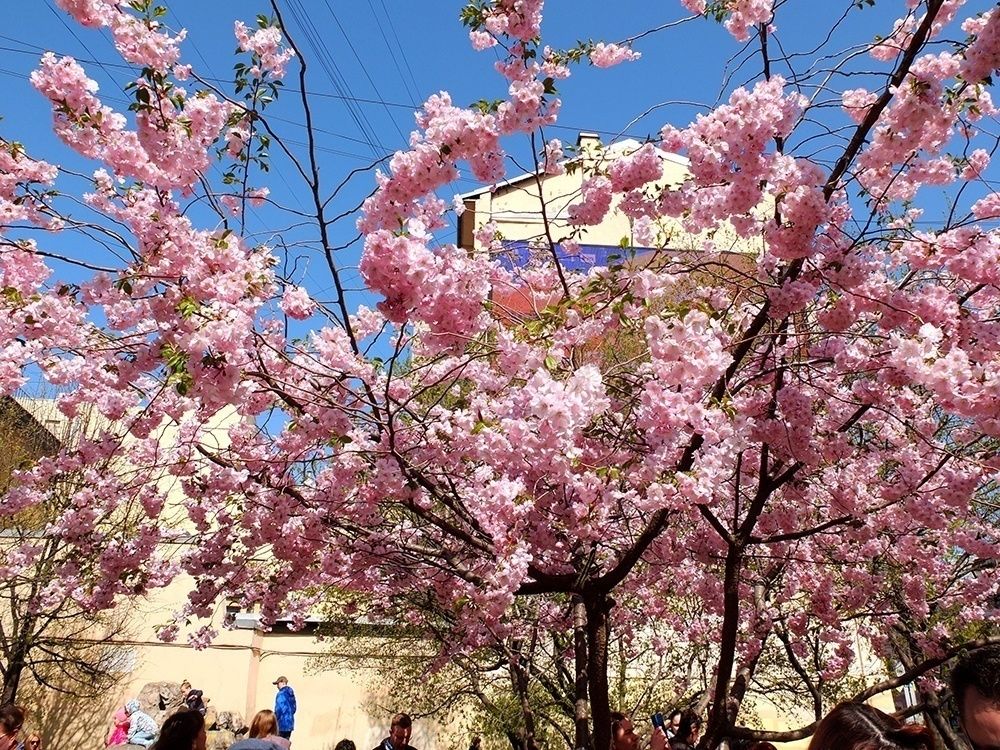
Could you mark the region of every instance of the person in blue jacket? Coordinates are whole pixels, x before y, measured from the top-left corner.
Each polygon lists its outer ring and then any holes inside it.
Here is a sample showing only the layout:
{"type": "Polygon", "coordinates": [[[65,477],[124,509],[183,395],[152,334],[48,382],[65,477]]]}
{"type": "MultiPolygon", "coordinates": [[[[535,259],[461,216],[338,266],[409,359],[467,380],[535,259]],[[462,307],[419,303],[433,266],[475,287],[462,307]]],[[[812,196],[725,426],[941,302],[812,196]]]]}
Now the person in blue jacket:
{"type": "Polygon", "coordinates": [[[282,738],[290,739],[294,726],[294,716],[297,708],[295,695],[293,689],[289,686],[287,677],[281,675],[273,683],[278,689],[275,699],[274,712],[277,720],[278,734],[282,738]]]}
{"type": "Polygon", "coordinates": [[[130,718],[130,723],[127,736],[128,744],[150,747],[156,739],[159,733],[159,727],[153,718],[148,714],[141,710],[140,703],[136,698],[127,702],[124,707],[130,718]]]}

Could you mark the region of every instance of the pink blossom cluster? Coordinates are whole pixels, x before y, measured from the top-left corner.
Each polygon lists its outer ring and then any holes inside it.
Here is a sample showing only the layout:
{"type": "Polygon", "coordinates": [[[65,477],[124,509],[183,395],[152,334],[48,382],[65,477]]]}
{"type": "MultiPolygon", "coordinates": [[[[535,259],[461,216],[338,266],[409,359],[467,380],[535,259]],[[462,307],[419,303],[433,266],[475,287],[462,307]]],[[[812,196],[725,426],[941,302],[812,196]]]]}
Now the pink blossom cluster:
{"type": "Polygon", "coordinates": [[[370,232],[380,228],[394,228],[412,217],[423,218],[428,204],[422,199],[457,176],[456,160],[467,160],[475,176],[484,181],[496,181],[503,175],[503,153],[499,145],[499,133],[495,117],[454,107],[449,96],[443,93],[429,97],[417,122],[424,130],[423,135],[415,133],[411,138],[411,151],[397,151],[389,162],[391,176],[379,175],[379,191],[365,202],[363,215],[358,224],[361,231],[370,232]]]}
{"type": "Polygon", "coordinates": [[[170,69],[178,60],[180,55],[179,44],[186,37],[186,31],[182,30],[174,37],[165,31],[159,22],[140,18],[122,9],[120,0],[57,0],[57,4],[83,25],[93,27],[110,27],[116,47],[125,60],[137,66],[148,67],[162,71],[170,69]]]}
{"type": "Polygon", "coordinates": [[[662,153],[651,143],[647,143],[631,154],[627,154],[613,162],[608,169],[608,175],[611,181],[611,187],[616,192],[625,192],[633,190],[660,179],[663,173],[662,153]]]}
{"type": "Polygon", "coordinates": [[[120,0],[56,0],[58,6],[74,17],[82,25],[88,27],[98,27],[110,25],[120,5],[120,0]]]}
{"type": "Polygon", "coordinates": [[[565,167],[563,163],[564,152],[562,143],[557,139],[552,139],[545,144],[543,155],[543,170],[546,174],[553,175],[557,175],[565,173],[565,167]]]}
{"type": "Polygon", "coordinates": [[[990,76],[995,70],[1000,69],[1000,15],[994,9],[975,19],[971,19],[963,24],[963,30],[976,36],[965,50],[960,68],[960,73],[963,79],[971,83],[977,83],[990,76]]]}
{"type": "Polygon", "coordinates": [[[956,116],[963,108],[971,108],[970,119],[974,120],[995,111],[987,93],[966,88],[960,96],[950,96],[945,89],[945,83],[960,72],[961,60],[955,54],[945,52],[937,55],[924,55],[914,63],[891,103],[883,112],[876,125],[871,145],[858,158],[858,179],[880,205],[895,200],[911,200],[921,184],[948,184],[958,176],[947,158],[939,156],[954,135],[956,116]]]}
{"type": "Polygon", "coordinates": [[[607,214],[611,206],[613,191],[612,181],[603,175],[599,175],[584,179],[581,189],[582,200],[570,206],[568,210],[568,216],[572,223],[582,225],[595,225],[600,223],[607,214]]]}
{"type": "Polygon", "coordinates": [[[42,213],[45,206],[44,202],[27,188],[34,183],[49,185],[55,180],[58,170],[52,165],[30,158],[18,144],[0,140],[0,225],[10,225],[20,221],[28,221],[39,224],[48,223],[49,219],[42,213]]]}
{"type": "Polygon", "coordinates": [[[842,103],[849,116],[854,122],[859,123],[865,118],[869,109],[878,100],[878,95],[873,92],[862,89],[845,90],[842,94],[842,103]]]}
{"type": "Polygon", "coordinates": [[[749,214],[764,199],[764,190],[773,172],[786,170],[788,162],[768,151],[773,139],[783,137],[791,131],[805,104],[805,98],[798,94],[784,94],[784,79],[776,76],[767,81],[756,84],[752,90],[738,89],[731,96],[729,102],[708,115],[699,115],[694,123],[683,131],[667,125],[662,132],[661,147],[667,151],[686,154],[689,160],[690,180],[679,190],[664,190],[660,200],[660,210],[669,215],[687,214],[686,225],[696,232],[728,218],[741,233],[749,232],[756,222],[749,214]]]}
{"type": "Polygon", "coordinates": [[[118,13],[113,16],[110,24],[115,41],[116,46],[125,60],[139,66],[150,67],[160,70],[167,70],[177,63],[180,57],[179,43],[186,37],[186,30],[181,30],[175,37],[160,30],[161,26],[156,22],[145,21],[127,13],[118,13]]]}
{"type": "Polygon", "coordinates": [[[56,131],[65,142],[86,157],[102,161],[121,176],[134,178],[165,188],[188,188],[209,165],[211,157],[206,148],[219,137],[229,115],[230,107],[212,94],[187,98],[179,92],[183,102],[180,107],[163,97],[152,97],[156,109],[142,110],[136,115],[137,131],[128,130],[123,116],[104,105],[95,95],[97,86],[72,57],[57,58],[51,53],[45,53],[40,68],[32,73],[31,81],[53,104],[56,131]]]}
{"type": "Polygon", "coordinates": [[[749,36],[749,30],[756,26],[769,23],[773,15],[773,0],[727,0],[726,7],[729,16],[724,23],[725,28],[739,41],[745,41],[749,36]]]}
{"type": "Polygon", "coordinates": [[[434,333],[443,335],[437,346],[451,346],[455,336],[471,332],[483,313],[483,304],[489,292],[489,275],[483,261],[470,258],[462,251],[450,245],[433,252],[427,245],[428,236],[395,235],[384,229],[369,234],[366,238],[360,271],[370,289],[379,291],[386,298],[377,306],[387,319],[398,323],[416,319],[427,324],[434,333]]]}
{"type": "Polygon", "coordinates": [[[282,37],[280,28],[274,26],[258,29],[251,33],[247,26],[241,21],[235,21],[234,31],[239,47],[242,51],[254,54],[259,60],[258,64],[251,69],[251,74],[258,77],[264,74],[269,74],[276,78],[284,78],[286,65],[296,52],[290,48],[282,48],[282,37]]]}
{"type": "Polygon", "coordinates": [[[628,62],[636,60],[640,58],[641,54],[634,51],[630,48],[611,43],[598,42],[591,51],[589,57],[592,64],[597,67],[602,68],[612,67],[623,62],[628,62]]]}
{"type": "MultiPolygon", "coordinates": [[[[720,0],[716,5],[720,6],[727,16],[723,26],[739,41],[746,41],[749,37],[749,31],[756,26],[763,24],[769,24],[773,16],[773,0],[720,0]]],[[[690,12],[700,15],[705,14],[707,5],[706,0],[681,0],[681,4],[690,12]]]]}
{"type": "Polygon", "coordinates": [[[283,312],[294,319],[302,320],[306,319],[312,315],[316,308],[316,304],[310,297],[307,290],[300,286],[287,287],[282,297],[280,305],[283,312]]]}
{"type": "Polygon", "coordinates": [[[528,42],[539,36],[542,17],[543,0],[497,0],[488,7],[484,21],[485,28],[490,34],[498,36],[507,36],[523,42],[528,42]]]}

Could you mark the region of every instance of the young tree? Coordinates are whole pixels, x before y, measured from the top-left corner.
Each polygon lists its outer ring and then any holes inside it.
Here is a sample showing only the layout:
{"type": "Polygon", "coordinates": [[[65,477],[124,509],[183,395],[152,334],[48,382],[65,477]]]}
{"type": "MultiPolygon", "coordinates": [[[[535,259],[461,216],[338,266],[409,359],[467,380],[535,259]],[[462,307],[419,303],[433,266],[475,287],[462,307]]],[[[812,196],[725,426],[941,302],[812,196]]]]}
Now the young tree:
{"type": "MultiPolygon", "coordinates": [[[[117,612],[115,617],[96,616],[64,593],[66,568],[78,569],[79,546],[75,541],[44,533],[47,526],[71,510],[67,501],[83,483],[83,474],[74,473],[47,488],[45,499],[11,517],[5,517],[0,534],[0,560],[4,561],[0,578],[0,703],[14,703],[25,678],[54,691],[92,698],[110,685],[109,645],[123,631],[123,612],[117,612]]],[[[46,460],[60,449],[61,442],[72,438],[84,425],[57,430],[58,437],[39,421],[52,416],[57,424],[61,421],[51,402],[40,402],[27,409],[8,396],[0,400],[0,446],[4,447],[0,464],[0,490],[9,491],[14,473],[46,460]]],[[[127,517],[120,513],[115,522],[124,523],[127,517]]]]}
{"type": "MultiPolygon", "coordinates": [[[[330,585],[360,591],[377,600],[419,591],[451,613],[447,653],[464,653],[521,633],[515,599],[533,596],[540,626],[575,635],[576,706],[589,706],[594,748],[610,745],[608,651],[611,633],[639,632],[651,616],[712,649],[705,748],[726,737],[790,738],[810,732],[764,733],[741,725],[741,710],[767,642],[780,640],[793,670],[819,636],[824,681],[846,674],[857,631],[886,653],[899,628],[935,626],[907,634],[928,655],[903,676],[919,680],[962,646],[944,610],[976,623],[996,618],[997,530],[991,508],[998,463],[998,197],[989,180],[992,73],[1000,60],[1000,13],[956,0],[910,0],[876,42],[835,49],[866,3],[842,2],[819,50],[775,44],[790,4],[759,0],[682,0],[689,12],[717,20],[755,50],[756,74],[687,127],[666,126],[652,143],[588,170],[565,222],[553,220],[540,200],[540,251],[522,267],[501,263],[504,241],[486,225],[472,251],[434,240],[451,208],[436,194],[467,170],[488,184],[505,177],[502,138],[530,136],[538,177],[560,170],[562,145],[544,134],[560,112],[555,87],[579,61],[602,67],[638,58],[631,45],[654,44],[652,30],[618,44],[588,43],[557,52],[541,43],[542,0],[477,0],[461,11],[474,46],[499,50],[509,96],[465,109],[436,94],[419,111],[410,150],[395,153],[356,220],[364,242],[359,271],[378,309],[355,306],[334,229],[339,221],[311,133],[304,152],[281,140],[267,114],[296,46],[277,2],[255,32],[236,24],[242,63],[232,100],[180,62],[180,41],[148,0],[58,0],[83,25],[109,28],[124,59],[142,70],[131,87],[131,120],[103,102],[75,60],[45,54],[32,84],[53,103],[55,131],[66,144],[100,166],[85,200],[93,218],[69,217],[52,187],[59,170],[5,141],[0,192],[7,230],[2,250],[4,393],[21,386],[30,368],[65,390],[59,404],[68,416],[91,404],[110,421],[99,434],[25,474],[3,500],[3,513],[15,514],[42,502],[44,485],[67,473],[117,460],[136,471],[96,475],[48,532],[78,546],[88,565],[63,571],[67,593],[94,610],[163,583],[181,568],[197,580],[184,617],[207,616],[222,595],[260,604],[265,618],[304,614],[330,585]],[[327,266],[333,301],[282,276],[281,253],[242,236],[240,215],[255,201],[272,201],[260,185],[268,144],[306,187],[309,229],[278,230],[277,248],[304,241],[327,266]],[[627,214],[642,260],[572,274],[557,253],[616,208],[627,214]],[[526,288],[548,302],[536,318],[514,327],[491,303],[495,291],[526,288]],[[179,513],[201,541],[174,566],[159,557],[179,513]],[[124,495],[135,497],[147,520],[94,534],[124,495]],[[54,254],[93,272],[82,284],[49,283],[54,254]],[[686,155],[690,175],[681,185],[663,185],[661,150],[686,155]],[[672,221],[705,241],[699,254],[675,253],[664,229],[672,221]],[[726,230],[755,250],[748,264],[735,264],[711,239],[726,230]],[[59,232],[78,235],[68,254],[49,249],[59,232]],[[609,354],[594,342],[615,337],[631,344],[609,354]],[[223,178],[208,172],[222,144],[223,178]],[[93,242],[110,249],[95,263],[93,242]]],[[[303,121],[312,128],[305,62],[299,53],[298,100],[303,121]]],[[[213,635],[207,627],[189,637],[197,646],[213,635]]],[[[581,720],[574,744],[589,742],[581,720]]],[[[426,609],[408,613],[418,627],[426,609]]]]}

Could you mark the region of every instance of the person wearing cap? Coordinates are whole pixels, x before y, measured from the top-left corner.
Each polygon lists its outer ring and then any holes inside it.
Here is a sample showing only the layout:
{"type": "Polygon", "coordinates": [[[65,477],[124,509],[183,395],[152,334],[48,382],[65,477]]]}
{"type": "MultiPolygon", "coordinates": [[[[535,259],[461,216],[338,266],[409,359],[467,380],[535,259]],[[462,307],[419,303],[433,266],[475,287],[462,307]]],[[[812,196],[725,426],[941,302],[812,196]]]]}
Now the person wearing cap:
{"type": "Polygon", "coordinates": [[[275,700],[274,713],[277,721],[278,735],[286,739],[290,739],[294,726],[294,716],[297,708],[295,695],[293,689],[289,686],[287,677],[281,675],[272,683],[278,688],[275,700]]]}

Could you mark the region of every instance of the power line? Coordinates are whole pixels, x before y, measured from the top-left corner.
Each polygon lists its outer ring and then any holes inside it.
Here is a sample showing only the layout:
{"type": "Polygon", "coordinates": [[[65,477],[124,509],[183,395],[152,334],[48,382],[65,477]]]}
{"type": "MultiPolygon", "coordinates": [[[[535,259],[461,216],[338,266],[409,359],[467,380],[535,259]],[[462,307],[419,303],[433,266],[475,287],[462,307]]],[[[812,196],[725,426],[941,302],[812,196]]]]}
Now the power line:
{"type": "Polygon", "coordinates": [[[326,6],[333,18],[338,28],[341,32],[348,46],[359,65],[363,74],[371,86],[375,94],[393,125],[401,140],[405,143],[407,139],[403,133],[386,103],[379,93],[378,87],[368,72],[367,67],[361,59],[350,38],[340,21],[329,0],[324,0],[326,6]]]}
{"type": "Polygon", "coordinates": [[[317,60],[336,90],[343,98],[347,110],[362,136],[368,143],[373,153],[378,154],[380,147],[383,152],[389,149],[378,142],[374,130],[363,111],[354,105],[355,97],[346,95],[351,93],[348,85],[341,75],[339,68],[322,40],[322,36],[299,0],[287,0],[290,12],[305,35],[308,43],[312,48],[317,60]]]}
{"type": "MultiPolygon", "coordinates": [[[[361,104],[369,104],[404,109],[412,112],[416,105],[386,100],[381,100],[315,90],[309,90],[308,95],[312,97],[327,98],[361,104]]],[[[619,131],[599,129],[587,126],[553,124],[545,128],[572,131],[578,133],[582,131],[612,136],[624,136],[641,139],[646,134],[623,133],[619,131]]],[[[137,71],[134,66],[121,63],[104,62],[76,57],[79,62],[137,71]]],[[[29,44],[0,33],[0,39],[30,47],[40,51],[49,51],[45,47],[29,44]]],[[[337,137],[368,145],[369,141],[354,138],[331,131],[314,128],[318,132],[324,132],[337,137]]],[[[29,55],[38,54],[29,50],[0,46],[0,51],[29,55]]],[[[231,84],[231,80],[217,77],[201,76],[208,82],[220,84],[231,84]]],[[[301,89],[286,85],[282,90],[293,93],[301,93],[301,89]]]]}
{"type": "Polygon", "coordinates": [[[416,109],[415,102],[420,98],[417,92],[419,88],[414,78],[404,51],[399,42],[391,19],[382,2],[382,7],[386,14],[386,22],[392,32],[401,57],[409,73],[410,82],[401,69],[396,53],[385,34],[383,24],[379,18],[372,0],[367,1],[377,28],[391,60],[410,99],[416,109]],[[411,90],[410,81],[414,82],[411,90]]]}

